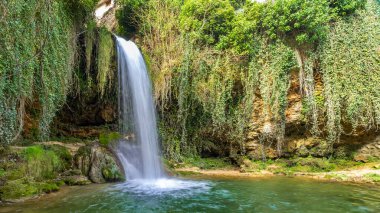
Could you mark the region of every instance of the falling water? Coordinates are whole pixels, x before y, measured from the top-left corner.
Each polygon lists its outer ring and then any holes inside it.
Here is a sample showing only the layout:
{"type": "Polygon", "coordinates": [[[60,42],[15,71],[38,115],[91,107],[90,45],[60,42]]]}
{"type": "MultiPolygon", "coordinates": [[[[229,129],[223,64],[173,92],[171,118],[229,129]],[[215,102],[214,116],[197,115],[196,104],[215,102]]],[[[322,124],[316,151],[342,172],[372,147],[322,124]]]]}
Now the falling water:
{"type": "Polygon", "coordinates": [[[154,104],[152,98],[152,90],[144,59],[137,46],[132,42],[116,36],[118,57],[119,101],[120,131],[123,136],[117,147],[116,152],[124,168],[126,177],[130,180],[137,179],[146,179],[155,180],[165,177],[159,156],[158,147],[158,138],[156,120],[156,114],[154,104]]]}

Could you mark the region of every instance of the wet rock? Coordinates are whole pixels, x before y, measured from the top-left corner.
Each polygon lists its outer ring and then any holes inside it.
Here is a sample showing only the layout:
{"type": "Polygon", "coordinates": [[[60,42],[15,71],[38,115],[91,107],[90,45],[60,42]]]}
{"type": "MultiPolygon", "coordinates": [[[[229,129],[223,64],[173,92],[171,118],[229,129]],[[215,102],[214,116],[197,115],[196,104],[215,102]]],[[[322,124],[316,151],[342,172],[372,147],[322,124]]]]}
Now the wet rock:
{"type": "Polygon", "coordinates": [[[88,145],[79,149],[77,154],[74,157],[75,168],[79,169],[83,175],[87,176],[89,180],[95,183],[102,183],[107,182],[120,181],[124,179],[123,175],[123,170],[119,165],[115,156],[108,149],[101,146],[97,143],[93,143],[90,145],[88,145]]]}
{"type": "Polygon", "coordinates": [[[81,174],[83,173],[79,170],[69,170],[65,172],[61,175],[61,180],[65,182],[68,185],[87,185],[91,183],[91,181],[85,176],[81,174]]]}

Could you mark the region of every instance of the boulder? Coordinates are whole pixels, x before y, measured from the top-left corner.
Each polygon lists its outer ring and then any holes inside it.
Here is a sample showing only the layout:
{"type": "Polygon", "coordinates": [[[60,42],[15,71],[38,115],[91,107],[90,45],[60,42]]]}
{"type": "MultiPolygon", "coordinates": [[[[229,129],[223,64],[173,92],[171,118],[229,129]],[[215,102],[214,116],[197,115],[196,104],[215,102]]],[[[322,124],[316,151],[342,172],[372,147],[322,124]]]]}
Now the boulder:
{"type": "Polygon", "coordinates": [[[80,170],[70,170],[66,171],[62,174],[60,179],[66,183],[68,185],[87,185],[91,183],[91,181],[85,176],[84,176],[80,170]]]}
{"type": "Polygon", "coordinates": [[[124,180],[123,174],[123,170],[114,154],[108,149],[99,145],[100,144],[96,142],[89,145],[80,148],[77,153],[74,157],[74,167],[79,170],[80,170],[83,175],[87,176],[89,180],[95,183],[100,183],[120,181],[124,180]]]}

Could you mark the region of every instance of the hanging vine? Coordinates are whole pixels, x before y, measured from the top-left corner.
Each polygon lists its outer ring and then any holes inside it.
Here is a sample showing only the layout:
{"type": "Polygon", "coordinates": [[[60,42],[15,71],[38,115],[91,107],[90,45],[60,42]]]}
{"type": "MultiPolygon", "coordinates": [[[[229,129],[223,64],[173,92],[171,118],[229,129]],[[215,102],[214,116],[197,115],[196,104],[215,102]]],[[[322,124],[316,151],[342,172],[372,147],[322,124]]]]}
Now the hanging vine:
{"type": "Polygon", "coordinates": [[[332,143],[339,140],[341,133],[350,134],[356,131],[360,131],[377,128],[380,123],[380,56],[378,52],[380,45],[380,22],[379,15],[375,13],[379,6],[374,1],[370,0],[367,5],[367,9],[359,11],[355,16],[340,20],[333,26],[327,39],[320,48],[322,72],[325,91],[327,114],[327,126],[328,138],[332,143]]]}
{"type": "MultiPolygon", "coordinates": [[[[49,134],[49,126],[55,114],[65,101],[66,95],[70,88],[76,53],[76,33],[79,28],[77,19],[73,19],[70,8],[79,8],[77,2],[54,0],[29,1],[19,0],[15,1],[1,1],[0,6],[1,10],[0,29],[0,43],[2,47],[0,54],[0,139],[1,145],[8,145],[20,136],[23,129],[25,109],[26,105],[36,102],[41,106],[38,114],[40,138],[45,139],[49,134]]],[[[78,11],[78,15],[87,13],[85,12],[78,11]]],[[[83,8],[89,8],[83,4],[83,8]]]]}

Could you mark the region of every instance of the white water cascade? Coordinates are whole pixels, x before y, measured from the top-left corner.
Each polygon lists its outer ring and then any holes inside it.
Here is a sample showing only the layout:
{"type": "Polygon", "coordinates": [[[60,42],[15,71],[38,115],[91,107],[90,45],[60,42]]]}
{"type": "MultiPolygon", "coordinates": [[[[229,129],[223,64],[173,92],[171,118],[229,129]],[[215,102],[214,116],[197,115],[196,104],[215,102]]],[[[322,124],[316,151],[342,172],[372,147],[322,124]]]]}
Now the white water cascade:
{"type": "Polygon", "coordinates": [[[156,119],[156,113],[153,101],[151,84],[143,57],[138,48],[132,41],[127,41],[120,37],[116,36],[116,40],[118,56],[119,101],[120,131],[124,138],[119,141],[116,152],[124,168],[127,180],[157,180],[165,177],[160,158],[159,153],[158,137],[156,119]]]}
{"type": "Polygon", "coordinates": [[[123,166],[127,182],[115,186],[123,191],[137,193],[146,193],[150,195],[155,195],[165,193],[169,194],[180,191],[187,191],[180,194],[184,195],[187,194],[204,192],[210,189],[209,183],[205,182],[185,180],[167,177],[163,169],[159,155],[159,151],[156,115],[152,94],[152,90],[146,66],[143,57],[138,48],[133,42],[127,41],[121,37],[115,36],[116,40],[118,56],[119,111],[120,121],[119,125],[120,131],[124,138],[120,140],[115,150],[123,166]]]}

